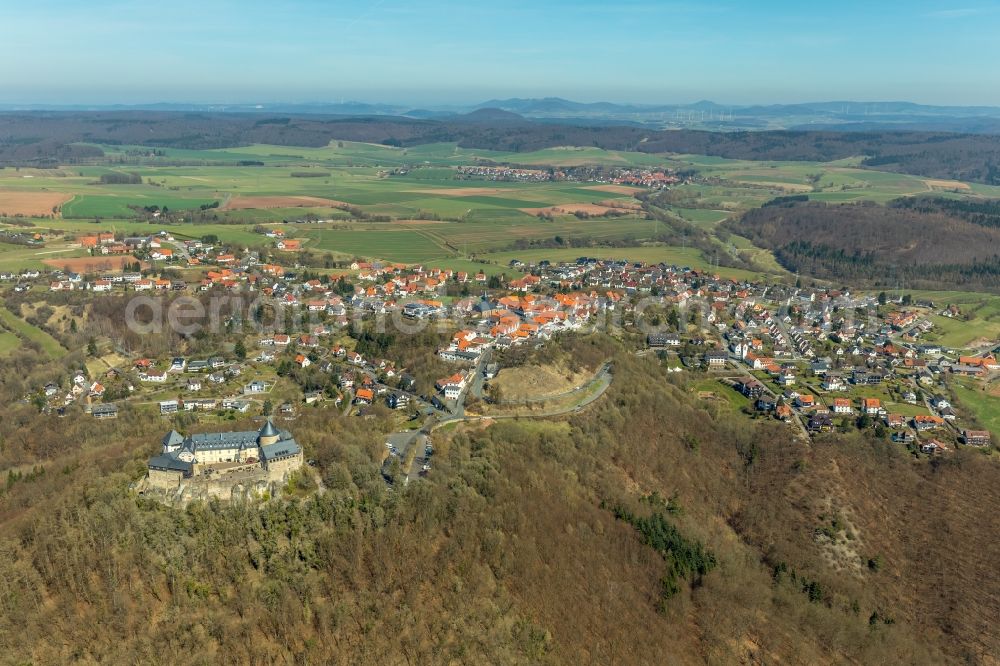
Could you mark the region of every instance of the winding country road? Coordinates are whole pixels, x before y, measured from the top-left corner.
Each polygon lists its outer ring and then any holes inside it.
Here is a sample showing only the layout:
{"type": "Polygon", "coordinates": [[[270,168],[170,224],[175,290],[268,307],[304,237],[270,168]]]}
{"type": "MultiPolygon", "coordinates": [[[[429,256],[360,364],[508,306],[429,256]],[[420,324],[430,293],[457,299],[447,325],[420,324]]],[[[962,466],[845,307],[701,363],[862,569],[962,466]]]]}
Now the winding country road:
{"type": "Polygon", "coordinates": [[[601,397],[610,386],[612,381],[611,362],[604,364],[591,380],[584,385],[563,393],[545,397],[544,402],[558,400],[575,395],[582,394],[582,398],[563,407],[551,410],[518,412],[510,414],[488,415],[456,415],[441,420],[431,426],[432,431],[446,424],[465,421],[474,421],[519,418],[548,418],[578,412],[601,397]]]}
{"type": "MultiPolygon", "coordinates": [[[[559,400],[569,396],[580,395],[579,399],[559,408],[550,410],[523,412],[497,415],[466,415],[463,409],[444,418],[439,418],[438,414],[432,414],[420,429],[393,433],[387,437],[387,443],[393,446],[396,455],[402,461],[413,459],[410,467],[404,471],[406,475],[406,482],[418,478],[421,470],[426,461],[420,450],[413,456],[408,455],[413,445],[424,446],[429,440],[429,435],[435,430],[443,426],[454,423],[523,418],[550,418],[579,412],[603,396],[612,383],[612,362],[606,362],[591,380],[584,385],[563,393],[548,397],[547,400],[559,400]]],[[[383,473],[391,460],[390,456],[383,465],[383,473]]]]}

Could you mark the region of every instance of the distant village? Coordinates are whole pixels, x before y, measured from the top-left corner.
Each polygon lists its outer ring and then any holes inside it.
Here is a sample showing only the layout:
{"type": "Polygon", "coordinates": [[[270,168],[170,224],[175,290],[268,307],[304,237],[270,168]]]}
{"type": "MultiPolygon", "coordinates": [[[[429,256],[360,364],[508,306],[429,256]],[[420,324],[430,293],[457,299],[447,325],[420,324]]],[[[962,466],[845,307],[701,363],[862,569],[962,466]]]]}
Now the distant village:
{"type": "Polygon", "coordinates": [[[511,166],[495,166],[477,165],[458,167],[456,178],[509,182],[579,181],[660,189],[680,182],[680,178],[667,170],[631,168],[573,167],[546,169],[520,168],[511,166]]]}

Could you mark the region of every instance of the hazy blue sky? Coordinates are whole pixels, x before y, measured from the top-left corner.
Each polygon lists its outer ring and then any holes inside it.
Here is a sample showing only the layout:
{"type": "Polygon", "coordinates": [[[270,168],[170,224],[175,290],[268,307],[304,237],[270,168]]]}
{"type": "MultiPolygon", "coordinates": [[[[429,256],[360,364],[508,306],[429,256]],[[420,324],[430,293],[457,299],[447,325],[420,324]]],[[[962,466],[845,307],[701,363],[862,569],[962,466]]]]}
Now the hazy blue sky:
{"type": "Polygon", "coordinates": [[[683,2],[626,0],[616,2],[521,0],[470,2],[379,0],[364,3],[333,0],[163,0],[159,2],[117,0],[7,0],[0,3],[0,36],[4,55],[0,70],[0,103],[334,101],[346,99],[428,105],[513,96],[561,96],[584,101],[685,102],[705,98],[725,103],[814,101],[836,99],[905,100],[947,104],[1000,104],[1000,2],[951,3],[883,0],[822,2],[772,0],[683,2]]]}

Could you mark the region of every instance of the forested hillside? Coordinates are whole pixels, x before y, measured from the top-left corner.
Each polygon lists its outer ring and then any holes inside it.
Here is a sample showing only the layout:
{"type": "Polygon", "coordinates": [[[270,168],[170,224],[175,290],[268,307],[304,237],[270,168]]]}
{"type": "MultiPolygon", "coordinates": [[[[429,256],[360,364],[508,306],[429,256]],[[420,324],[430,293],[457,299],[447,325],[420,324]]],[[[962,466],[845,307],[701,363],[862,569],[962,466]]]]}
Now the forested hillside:
{"type": "Polygon", "coordinates": [[[869,203],[841,205],[802,201],[793,196],[747,212],[739,219],[725,224],[728,230],[746,237],[761,246],[773,250],[776,257],[788,270],[822,278],[891,286],[903,282],[915,288],[939,288],[943,285],[1000,290],[1000,229],[994,224],[990,204],[956,202],[947,204],[920,199],[896,202],[887,207],[869,203]]]}
{"type": "Polygon", "coordinates": [[[890,442],[858,434],[832,435],[804,445],[782,424],[728,413],[725,402],[699,402],[680,378],[667,374],[654,357],[636,358],[605,337],[581,341],[615,357],[615,380],[604,398],[569,420],[521,420],[463,426],[435,436],[435,469],[428,479],[389,491],[377,470],[383,432],[375,420],[330,418],[326,411],[305,410],[291,427],[321,471],[325,492],[310,498],[306,481],[291,490],[302,498],[250,506],[200,505],[175,510],[132,496],[128,490],[164,430],[164,421],[129,413],[115,422],[39,418],[32,405],[13,405],[0,422],[3,461],[20,465],[0,493],[0,641],[4,663],[809,663],[988,663],[1000,650],[991,622],[1000,612],[995,512],[1000,486],[995,460],[963,451],[937,465],[915,460],[890,442]]]}
{"type": "Polygon", "coordinates": [[[863,165],[882,170],[1000,185],[1000,137],[940,132],[848,132],[764,131],[758,132],[658,131],[631,125],[590,126],[530,121],[509,113],[500,121],[494,113],[482,111],[449,120],[426,120],[389,116],[355,117],[309,115],[272,117],[259,114],[225,114],[133,111],[129,112],[25,112],[0,114],[0,165],[53,165],[94,157],[95,148],[75,145],[80,142],[200,149],[222,148],[259,143],[294,146],[323,146],[336,139],[404,146],[451,141],[464,147],[520,152],[558,146],[595,146],[607,149],[709,155],[735,159],[825,161],[864,156],[863,165]]]}
{"type": "Polygon", "coordinates": [[[983,200],[963,199],[952,199],[941,197],[905,197],[889,202],[891,207],[922,212],[936,212],[960,218],[973,224],[986,227],[1000,227],[1000,200],[994,199],[983,200]]]}

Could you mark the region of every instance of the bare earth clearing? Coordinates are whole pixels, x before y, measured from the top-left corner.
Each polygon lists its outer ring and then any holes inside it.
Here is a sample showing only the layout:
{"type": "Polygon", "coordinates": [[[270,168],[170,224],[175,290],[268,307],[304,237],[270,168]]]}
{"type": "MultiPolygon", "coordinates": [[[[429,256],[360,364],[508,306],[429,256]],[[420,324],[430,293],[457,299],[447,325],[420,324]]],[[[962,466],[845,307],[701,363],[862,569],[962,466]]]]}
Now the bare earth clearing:
{"type": "Polygon", "coordinates": [[[609,208],[615,208],[623,210],[638,211],[642,211],[642,205],[638,201],[610,199],[612,200],[604,200],[597,202],[598,205],[605,206],[609,208]]]}
{"type": "Polygon", "coordinates": [[[971,190],[970,185],[959,181],[935,179],[928,179],[924,181],[929,188],[936,189],[948,189],[971,190]]]}
{"type": "Polygon", "coordinates": [[[36,217],[41,216],[48,216],[53,214],[53,208],[57,209],[73,197],[69,194],[56,192],[0,190],[0,214],[11,216],[19,215],[36,217]]]}
{"type": "Polygon", "coordinates": [[[641,188],[622,185],[606,184],[606,185],[587,186],[586,189],[609,193],[630,195],[643,190],[641,188]]]}
{"type": "Polygon", "coordinates": [[[57,269],[68,268],[71,272],[82,273],[89,273],[105,271],[120,271],[124,265],[137,262],[133,256],[125,256],[105,256],[62,258],[51,258],[42,260],[42,263],[57,269]]]}
{"type": "Polygon", "coordinates": [[[570,203],[538,208],[522,208],[518,210],[533,215],[543,214],[560,215],[570,215],[580,212],[595,216],[602,215],[613,209],[606,206],[590,203],[570,203]]]}

